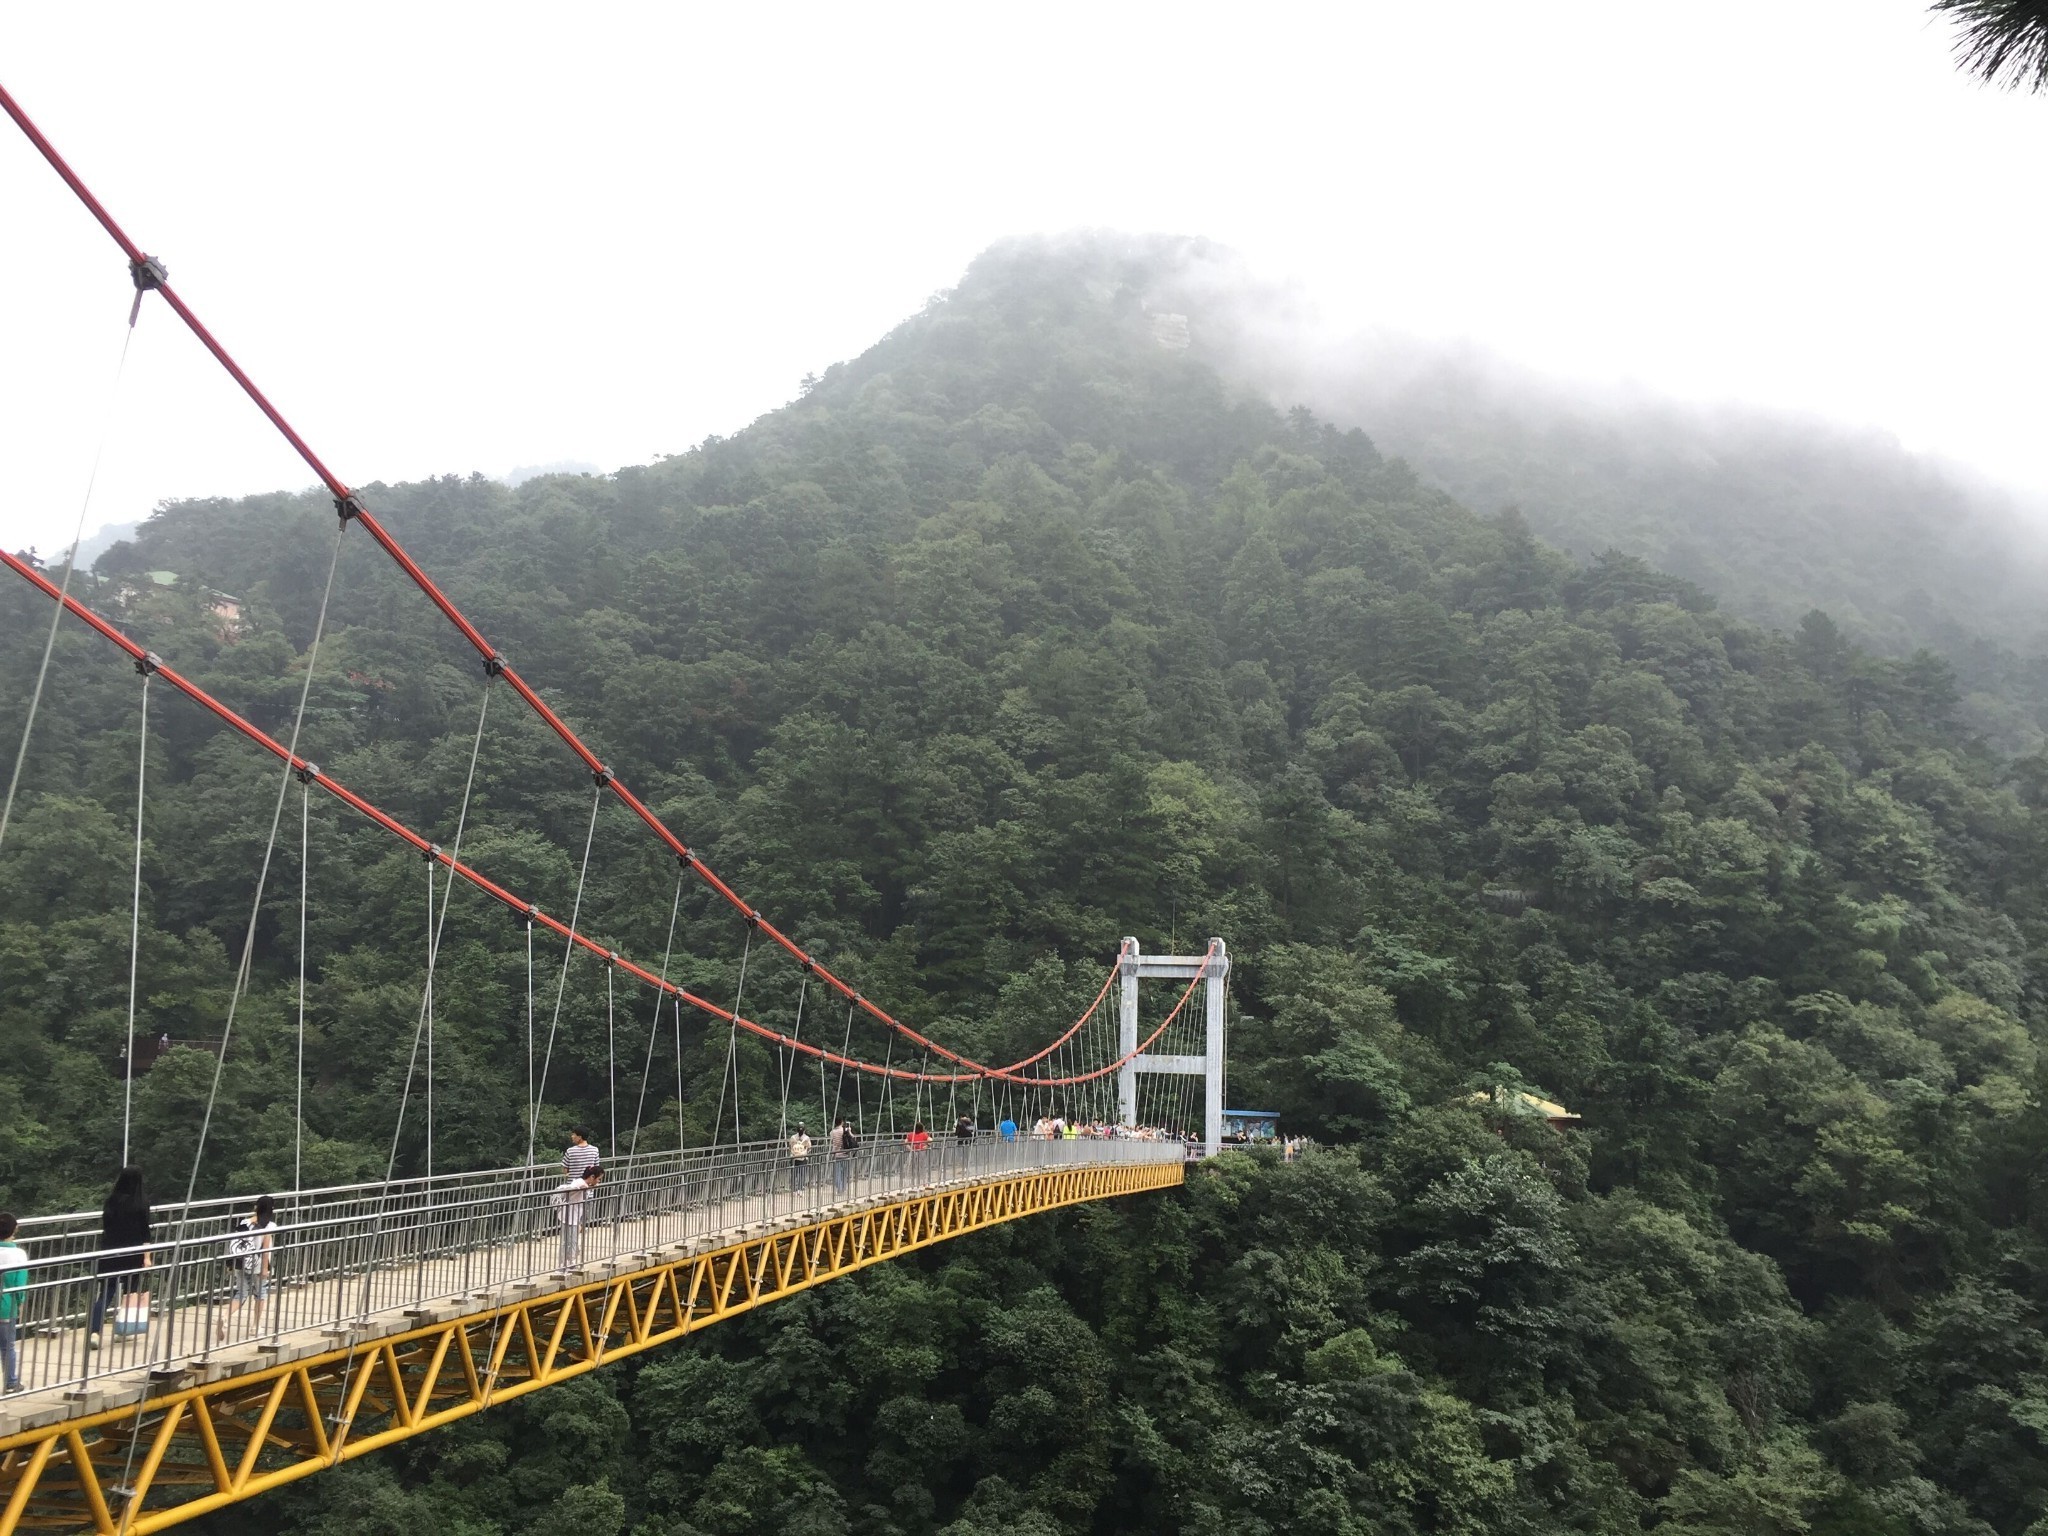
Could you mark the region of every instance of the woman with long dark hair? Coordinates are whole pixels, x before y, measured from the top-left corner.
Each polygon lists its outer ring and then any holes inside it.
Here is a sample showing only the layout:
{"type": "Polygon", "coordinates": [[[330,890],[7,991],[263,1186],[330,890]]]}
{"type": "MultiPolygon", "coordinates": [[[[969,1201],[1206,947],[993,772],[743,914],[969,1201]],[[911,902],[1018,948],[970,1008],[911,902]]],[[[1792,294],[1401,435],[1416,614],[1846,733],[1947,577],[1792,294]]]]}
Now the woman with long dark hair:
{"type": "Polygon", "coordinates": [[[117,1298],[145,1293],[144,1272],[151,1264],[150,1202],[145,1191],[142,1169],[132,1165],[121,1169],[102,1208],[102,1239],[94,1270],[99,1279],[91,1307],[88,1334],[88,1348],[98,1349],[106,1312],[117,1298]]]}

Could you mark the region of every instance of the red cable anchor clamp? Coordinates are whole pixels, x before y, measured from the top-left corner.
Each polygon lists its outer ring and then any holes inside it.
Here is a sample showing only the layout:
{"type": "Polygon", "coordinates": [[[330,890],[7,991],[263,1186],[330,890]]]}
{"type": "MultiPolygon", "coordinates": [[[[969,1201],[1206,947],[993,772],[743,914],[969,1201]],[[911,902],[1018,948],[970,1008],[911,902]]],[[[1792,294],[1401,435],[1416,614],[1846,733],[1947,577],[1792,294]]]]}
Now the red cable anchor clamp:
{"type": "Polygon", "coordinates": [[[693,851],[684,846],[677,854],[679,864],[686,869],[693,867],[697,864],[697,858],[693,851]]]}
{"type": "Polygon", "coordinates": [[[334,503],[338,517],[344,525],[363,514],[365,510],[355,493],[350,492],[345,495],[334,497],[334,503]]]}
{"type": "Polygon", "coordinates": [[[592,777],[597,787],[602,788],[611,785],[614,778],[613,771],[607,766],[600,766],[592,770],[592,777]]]}
{"type": "Polygon", "coordinates": [[[140,306],[145,292],[162,287],[167,281],[168,274],[165,265],[157,258],[145,255],[139,259],[130,259],[129,270],[136,290],[128,322],[132,331],[139,316],[140,306]]]}
{"type": "Polygon", "coordinates": [[[147,651],[134,659],[133,664],[138,674],[147,677],[159,671],[163,664],[161,658],[153,651],[147,651]]]}
{"type": "Polygon", "coordinates": [[[439,844],[431,844],[420,850],[424,861],[433,862],[439,859],[443,853],[439,844]]]}
{"type": "Polygon", "coordinates": [[[314,763],[308,762],[293,769],[293,776],[303,785],[309,785],[321,777],[321,771],[318,765],[314,763]]]}
{"type": "Polygon", "coordinates": [[[506,669],[506,663],[501,653],[494,652],[483,660],[482,665],[487,678],[496,678],[503,675],[506,669]]]}

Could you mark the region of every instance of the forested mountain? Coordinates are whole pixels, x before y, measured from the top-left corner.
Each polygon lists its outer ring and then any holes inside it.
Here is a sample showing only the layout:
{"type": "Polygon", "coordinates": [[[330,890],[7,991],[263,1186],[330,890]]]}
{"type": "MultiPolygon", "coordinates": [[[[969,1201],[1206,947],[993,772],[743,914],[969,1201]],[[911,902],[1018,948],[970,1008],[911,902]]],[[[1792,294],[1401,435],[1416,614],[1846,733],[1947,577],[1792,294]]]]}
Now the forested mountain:
{"type": "MultiPolygon", "coordinates": [[[[363,496],[548,697],[723,875],[907,1021],[978,1051],[1041,1040],[1129,932],[1151,949],[1214,932],[1233,946],[1232,1088],[1323,1143],[1298,1165],[1235,1153],[1193,1173],[1188,1190],[1010,1226],[856,1277],[213,1518],[215,1530],[547,1536],[980,1532],[2026,1532],[2048,1515],[2042,952],[2048,758],[2004,758],[1959,725],[1956,669],[1936,654],[1876,655],[1821,613],[1779,630],[1731,615],[1698,587],[1624,554],[1562,555],[1516,515],[1475,513],[1350,432],[1218,374],[1168,307],[1171,246],[997,249],[949,295],[743,433],[619,475],[366,487],[363,496]],[[1534,1088],[1584,1117],[1569,1131],[1493,1105],[1494,1088],[1534,1088]]],[[[112,652],[67,633],[0,875],[0,1197],[36,1209],[95,1196],[117,1147],[137,679],[112,652]]],[[[295,703],[336,519],[316,496],[177,504],[101,559],[95,600],[228,702],[275,727],[295,703]]],[[[418,1004],[425,915],[418,859],[318,803],[311,818],[313,1177],[381,1173],[418,1004]]],[[[308,750],[332,774],[437,836],[451,832],[484,686],[474,659],[360,535],[348,535],[313,685],[308,750]]],[[[201,1041],[218,1029],[276,785],[270,766],[187,708],[154,700],[142,968],[149,1026],[201,1041]]],[[[443,1165],[521,1152],[524,957],[516,924],[458,893],[440,970],[443,1165]]],[[[593,795],[588,777],[502,698],[491,705],[465,852],[486,872],[566,907],[593,795]]],[[[210,1187],[254,1191],[290,1168],[297,806],[207,1163],[210,1187]]],[[[600,818],[584,921],[627,953],[660,954],[676,872],[622,817],[600,818]]],[[[188,1160],[212,1055],[176,1048],[138,1084],[137,1126],[160,1186],[188,1160]]],[[[568,1084],[550,1126],[606,1114],[603,979],[583,971],[569,981],[568,1084]]],[[[47,609],[19,583],[0,589],[0,741],[18,724],[47,609]]],[[[709,1133],[725,1039],[689,1037],[682,1104],[657,1053],[645,1122],[709,1133]]],[[[736,983],[738,922],[685,895],[677,970],[713,996],[736,983]]],[[[795,975],[748,977],[749,1012],[788,1017],[795,975]]],[[[774,1063],[747,1054],[747,1117],[774,1119],[774,1063]]]]}

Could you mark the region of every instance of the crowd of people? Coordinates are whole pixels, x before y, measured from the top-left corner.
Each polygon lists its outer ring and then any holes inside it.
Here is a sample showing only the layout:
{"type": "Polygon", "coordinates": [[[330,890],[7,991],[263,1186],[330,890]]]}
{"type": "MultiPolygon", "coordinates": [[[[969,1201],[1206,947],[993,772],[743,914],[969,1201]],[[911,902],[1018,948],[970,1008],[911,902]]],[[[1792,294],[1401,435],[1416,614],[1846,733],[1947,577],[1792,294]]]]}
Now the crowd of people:
{"type": "MultiPolygon", "coordinates": [[[[1199,1146],[1200,1138],[1190,1131],[1177,1131],[1154,1125],[1128,1125],[1096,1119],[1068,1118],[1056,1112],[1039,1115],[1030,1127],[1029,1140],[1121,1139],[1154,1142],[1178,1142],[1199,1146]]],[[[997,1128],[1004,1140],[1016,1140],[1017,1125],[1006,1116],[997,1128]]]]}
{"type": "MultiPolygon", "coordinates": [[[[88,1351],[100,1351],[110,1323],[116,1339],[145,1333],[150,1318],[149,1275],[156,1266],[157,1248],[142,1168],[130,1165],[120,1170],[100,1211],[100,1242],[92,1255],[85,1344],[88,1351]]],[[[215,1341],[261,1330],[266,1300],[270,1296],[279,1226],[274,1197],[263,1194],[231,1220],[225,1237],[205,1245],[207,1259],[221,1264],[214,1328],[215,1341]]],[[[23,1390],[17,1340],[29,1293],[30,1255],[17,1240],[20,1224],[14,1213],[0,1211],[0,1391],[10,1395],[23,1390]]]]}
{"type": "MultiPolygon", "coordinates": [[[[149,1278],[158,1250],[142,1168],[122,1167],[102,1206],[86,1327],[86,1348],[98,1351],[110,1322],[117,1338],[145,1332],[150,1319],[149,1278]]],[[[255,1198],[206,1249],[222,1266],[219,1283],[208,1292],[217,1303],[213,1332],[217,1343],[261,1332],[273,1282],[282,1231],[274,1196],[255,1198]]],[[[1193,1133],[1155,1125],[1127,1125],[1048,1110],[1023,1127],[1007,1112],[986,1132],[969,1113],[959,1115],[946,1142],[937,1141],[920,1119],[902,1139],[902,1151],[915,1178],[930,1177],[948,1142],[958,1152],[988,1137],[998,1146],[1088,1139],[1180,1143],[1194,1156],[1201,1143],[1193,1133]]],[[[599,1149],[580,1125],[572,1130],[560,1162],[562,1179],[551,1191],[550,1206],[559,1234],[560,1268],[570,1270],[581,1261],[583,1230],[594,1219],[595,1195],[605,1176],[599,1149]]],[[[12,1213],[0,1212],[0,1365],[7,1394],[21,1390],[16,1337],[28,1289],[29,1255],[15,1239],[20,1224],[12,1213]]],[[[894,1138],[861,1130],[841,1116],[826,1134],[822,1151],[835,1197],[845,1197],[862,1153],[890,1148],[894,1138]]],[[[790,1130],[785,1144],[788,1188],[794,1195],[809,1191],[819,1152],[804,1122],[790,1130]]]]}

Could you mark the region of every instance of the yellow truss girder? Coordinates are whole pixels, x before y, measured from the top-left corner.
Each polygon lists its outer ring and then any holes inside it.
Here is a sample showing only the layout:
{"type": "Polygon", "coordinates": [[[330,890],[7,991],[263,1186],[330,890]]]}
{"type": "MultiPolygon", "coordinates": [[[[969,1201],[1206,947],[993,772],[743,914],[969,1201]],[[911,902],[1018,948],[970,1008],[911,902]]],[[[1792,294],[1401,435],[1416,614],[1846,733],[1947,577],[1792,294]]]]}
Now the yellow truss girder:
{"type": "Polygon", "coordinates": [[[1179,1185],[1183,1166],[1174,1161],[1028,1172],[981,1183],[945,1187],[752,1235],[708,1251],[649,1256],[644,1266],[514,1299],[207,1382],[170,1381],[132,1403],[0,1437],[0,1536],[22,1531],[92,1531],[101,1536],[143,1536],[644,1350],[832,1278],[946,1239],[1060,1206],[1179,1185]]]}

